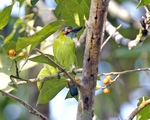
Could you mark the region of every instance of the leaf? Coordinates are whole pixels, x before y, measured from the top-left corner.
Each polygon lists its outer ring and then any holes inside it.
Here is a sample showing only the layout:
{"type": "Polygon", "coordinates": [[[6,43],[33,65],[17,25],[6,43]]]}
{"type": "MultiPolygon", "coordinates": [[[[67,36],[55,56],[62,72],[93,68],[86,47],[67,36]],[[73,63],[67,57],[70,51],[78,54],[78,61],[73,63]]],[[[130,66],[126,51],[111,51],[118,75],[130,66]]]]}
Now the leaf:
{"type": "MultiPolygon", "coordinates": [[[[43,63],[48,64],[55,67],[56,65],[55,64],[51,62],[46,58],[42,55],[38,55],[38,56],[31,58],[28,59],[34,62],[43,63]]],[[[51,55],[47,55],[53,60],[54,60],[54,57],[51,55]]]]}
{"type": "MultiPolygon", "coordinates": [[[[146,120],[150,119],[150,106],[149,105],[147,106],[138,113],[138,118],[139,116],[141,117],[137,120],[146,120]]],[[[144,98],[140,98],[139,101],[138,106],[142,103],[143,99],[144,98]]],[[[144,97],[145,101],[146,100],[150,99],[149,97],[144,97]]]]}
{"type": "Polygon", "coordinates": [[[3,46],[4,42],[4,36],[2,35],[0,35],[0,47],[3,46]]]}
{"type": "Polygon", "coordinates": [[[12,5],[5,7],[0,13],[0,30],[4,28],[7,24],[9,20],[11,12],[13,5],[12,5]]]}
{"type": "Polygon", "coordinates": [[[24,2],[24,0],[16,0],[20,3],[20,8],[24,2]]]}
{"type": "Polygon", "coordinates": [[[15,23],[13,27],[13,29],[11,33],[5,38],[4,43],[8,42],[8,41],[12,40],[12,39],[14,36],[18,27],[22,24],[23,24],[23,23],[22,19],[18,19],[15,23]]]}
{"type": "MultiPolygon", "coordinates": [[[[38,79],[39,78],[45,77],[50,75],[58,73],[57,72],[57,71],[54,67],[46,65],[45,65],[43,69],[42,68],[38,75],[38,79]]],[[[38,82],[37,85],[39,90],[43,87],[41,87],[43,83],[43,82],[38,82]]]]}
{"type": "Polygon", "coordinates": [[[137,6],[137,8],[141,7],[142,6],[148,5],[150,2],[150,0],[140,0],[140,1],[137,6]]]}
{"type": "Polygon", "coordinates": [[[31,5],[33,6],[40,0],[31,0],[31,5]]]}
{"type": "MultiPolygon", "coordinates": [[[[52,78],[54,79],[44,81],[44,83],[42,82],[38,82],[38,84],[37,85],[40,91],[40,93],[38,97],[37,104],[43,104],[47,103],[55,97],[66,85],[66,81],[64,79],[52,78]]],[[[48,66],[46,65],[40,72],[38,76],[38,78],[44,77],[54,74],[58,73],[57,72],[56,68],[52,67],[53,66],[48,66]]]]}
{"type": "Polygon", "coordinates": [[[0,48],[0,89],[6,91],[4,92],[9,92],[14,89],[8,85],[11,81],[10,79],[10,75],[14,74],[15,69],[14,65],[12,61],[8,56],[6,51],[1,47],[0,48]]]}
{"type": "Polygon", "coordinates": [[[78,96],[77,95],[73,97],[72,96],[69,90],[65,98],[65,99],[74,98],[78,101],[78,96]]]}
{"type": "MultiPolygon", "coordinates": [[[[32,36],[28,37],[20,37],[18,41],[17,40],[16,50],[18,51],[32,44],[33,45],[34,45],[38,44],[44,40],[59,29],[62,24],[62,21],[55,21],[45,26],[44,27],[43,29],[36,33],[32,36]]],[[[33,46],[32,49],[34,48],[33,46]]]]}
{"type": "Polygon", "coordinates": [[[96,90],[98,90],[102,88],[97,82],[96,86],[96,90]]]}
{"type": "Polygon", "coordinates": [[[81,1],[81,0],[77,0],[79,4],[81,1]]]}
{"type": "Polygon", "coordinates": [[[63,19],[65,22],[67,26],[77,27],[78,26],[84,26],[85,20],[87,20],[89,16],[89,10],[90,4],[90,0],[67,0],[63,1],[65,0],[61,1],[55,0],[57,4],[57,6],[55,10],[55,13],[58,18],[63,18],[63,19]]]}
{"type": "Polygon", "coordinates": [[[14,49],[15,51],[16,47],[16,42],[12,41],[10,41],[6,43],[3,45],[3,47],[6,51],[7,53],[10,49],[14,49]]]}

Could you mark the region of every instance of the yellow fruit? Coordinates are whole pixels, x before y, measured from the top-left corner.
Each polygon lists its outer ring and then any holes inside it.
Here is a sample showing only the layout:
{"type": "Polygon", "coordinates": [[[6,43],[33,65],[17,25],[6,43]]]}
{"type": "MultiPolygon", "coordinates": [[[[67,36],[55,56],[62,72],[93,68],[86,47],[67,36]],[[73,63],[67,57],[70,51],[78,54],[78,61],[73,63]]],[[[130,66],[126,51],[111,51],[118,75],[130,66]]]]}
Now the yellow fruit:
{"type": "Polygon", "coordinates": [[[14,49],[10,49],[8,53],[9,53],[10,56],[16,56],[16,51],[14,49]]]}
{"type": "Polygon", "coordinates": [[[106,94],[109,94],[110,93],[110,89],[109,88],[106,88],[102,91],[106,94]]]}
{"type": "Polygon", "coordinates": [[[105,77],[107,78],[105,79],[107,79],[111,80],[111,76],[109,75],[105,77]]]}
{"type": "Polygon", "coordinates": [[[108,84],[110,81],[110,80],[105,78],[103,81],[104,84],[108,84]]]}
{"type": "Polygon", "coordinates": [[[24,52],[20,52],[18,56],[22,56],[21,57],[25,56],[25,53],[24,52]]]}
{"type": "Polygon", "coordinates": [[[81,79],[79,78],[77,78],[74,80],[78,83],[80,83],[81,79]]]}
{"type": "Polygon", "coordinates": [[[104,84],[108,84],[110,82],[111,78],[111,76],[106,76],[106,77],[103,81],[104,84]]]}

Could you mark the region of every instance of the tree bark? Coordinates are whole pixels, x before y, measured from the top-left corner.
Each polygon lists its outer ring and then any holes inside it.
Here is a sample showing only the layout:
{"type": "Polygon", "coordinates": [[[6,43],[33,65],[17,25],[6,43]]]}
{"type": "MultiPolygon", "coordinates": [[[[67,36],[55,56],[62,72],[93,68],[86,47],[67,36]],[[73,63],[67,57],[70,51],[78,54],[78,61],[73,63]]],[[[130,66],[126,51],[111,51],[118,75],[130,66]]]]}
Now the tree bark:
{"type": "Polygon", "coordinates": [[[93,116],[94,105],[94,101],[96,82],[97,80],[98,66],[100,55],[100,50],[102,39],[103,41],[104,24],[106,20],[107,12],[108,5],[110,0],[91,0],[91,4],[90,11],[89,19],[86,24],[87,34],[86,38],[86,42],[84,56],[83,68],[82,79],[82,87],[79,88],[79,100],[77,116],[77,120],[92,120],[93,116]]]}

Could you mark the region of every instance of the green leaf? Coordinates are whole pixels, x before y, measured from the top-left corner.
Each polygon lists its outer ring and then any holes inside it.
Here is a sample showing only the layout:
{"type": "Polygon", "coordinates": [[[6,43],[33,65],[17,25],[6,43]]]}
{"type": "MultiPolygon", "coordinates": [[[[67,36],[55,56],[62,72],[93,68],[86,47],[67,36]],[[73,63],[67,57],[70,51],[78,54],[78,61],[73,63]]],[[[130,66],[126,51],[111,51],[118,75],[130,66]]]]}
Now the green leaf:
{"type": "Polygon", "coordinates": [[[97,82],[96,86],[96,90],[98,90],[102,88],[97,82]]]}
{"type": "Polygon", "coordinates": [[[31,5],[33,6],[40,0],[31,0],[31,5]]]}
{"type": "MultiPolygon", "coordinates": [[[[31,58],[28,59],[34,62],[43,63],[48,64],[55,67],[56,65],[55,64],[51,62],[46,58],[42,55],[38,55],[38,56],[31,58]]],[[[51,55],[47,55],[53,60],[54,60],[54,57],[51,55]]]]}
{"type": "MultiPolygon", "coordinates": [[[[57,72],[57,71],[54,67],[46,65],[45,65],[43,69],[42,68],[38,75],[38,78],[42,78],[50,75],[58,73],[57,72]]],[[[38,82],[37,85],[37,86],[39,90],[43,87],[41,87],[43,83],[44,82],[38,82]]]]}
{"type": "Polygon", "coordinates": [[[88,19],[89,15],[90,0],[69,0],[61,1],[55,0],[57,4],[57,6],[55,10],[55,13],[58,18],[60,17],[61,19],[62,17],[65,22],[67,26],[70,26],[74,27],[79,26],[84,26],[85,21],[88,19]]]}
{"type": "Polygon", "coordinates": [[[4,36],[2,35],[0,35],[0,47],[4,44],[3,40],[4,42],[4,36]]]}
{"type": "Polygon", "coordinates": [[[12,5],[5,7],[0,13],[0,30],[4,28],[7,24],[9,20],[11,12],[13,5],[12,5]]]}
{"type": "Polygon", "coordinates": [[[14,41],[10,41],[6,43],[3,45],[3,48],[6,49],[4,50],[8,52],[11,48],[12,49],[16,50],[16,42],[14,41]]]}
{"type": "Polygon", "coordinates": [[[65,98],[65,99],[74,98],[78,101],[78,95],[77,95],[73,97],[72,96],[69,90],[65,98]]]}
{"type": "Polygon", "coordinates": [[[7,53],[1,46],[0,49],[0,89],[6,91],[7,92],[9,92],[14,89],[8,85],[11,81],[10,79],[10,75],[14,74],[15,70],[15,67],[12,60],[11,60],[7,54],[7,53]]]}
{"type": "Polygon", "coordinates": [[[20,3],[20,7],[21,7],[25,0],[16,0],[20,3]]]}
{"type": "Polygon", "coordinates": [[[79,4],[81,1],[81,0],[77,0],[79,4]]]}
{"type": "MultiPolygon", "coordinates": [[[[45,82],[38,82],[38,84],[37,85],[40,91],[40,93],[38,97],[37,104],[43,104],[47,103],[55,97],[66,85],[66,81],[64,79],[52,78],[54,79],[43,81],[45,82]]],[[[47,66],[47,64],[40,72],[38,76],[38,78],[49,76],[57,73],[57,69],[51,66],[47,66]]]]}
{"type": "MultiPolygon", "coordinates": [[[[139,119],[137,120],[146,120],[150,119],[150,106],[149,105],[147,106],[139,112],[137,116],[138,116],[139,119]]],[[[142,103],[143,99],[144,98],[140,98],[139,101],[138,106],[142,103]]],[[[150,99],[149,97],[144,97],[145,101],[146,100],[150,99]]]]}
{"type": "Polygon", "coordinates": [[[140,0],[140,1],[137,6],[137,8],[141,7],[142,6],[148,5],[150,2],[150,0],[140,0]]]}
{"type": "MultiPolygon", "coordinates": [[[[38,44],[44,40],[59,29],[62,24],[62,21],[55,21],[43,27],[43,29],[36,33],[32,36],[28,37],[23,37],[19,38],[18,42],[17,40],[16,50],[18,51],[32,44],[33,45],[34,45],[38,44]]],[[[32,48],[33,50],[33,47],[32,48]]]]}
{"type": "Polygon", "coordinates": [[[15,23],[13,27],[13,29],[11,33],[5,38],[4,43],[8,42],[8,41],[12,40],[12,39],[14,36],[18,27],[22,24],[23,24],[23,23],[22,19],[18,19],[15,23]]]}

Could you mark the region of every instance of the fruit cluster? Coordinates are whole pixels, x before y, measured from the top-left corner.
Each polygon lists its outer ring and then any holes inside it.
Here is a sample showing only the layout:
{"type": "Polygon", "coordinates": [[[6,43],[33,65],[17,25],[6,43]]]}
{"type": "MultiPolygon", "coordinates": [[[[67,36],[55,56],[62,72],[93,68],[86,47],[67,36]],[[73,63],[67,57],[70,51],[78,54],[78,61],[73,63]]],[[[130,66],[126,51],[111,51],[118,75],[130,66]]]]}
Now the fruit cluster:
{"type": "MultiPolygon", "coordinates": [[[[15,57],[17,55],[16,50],[12,49],[11,48],[8,52],[9,56],[11,57],[15,57]]],[[[25,53],[24,52],[20,52],[18,55],[18,56],[23,57],[25,56],[25,53]]]]}
{"type": "MultiPolygon", "coordinates": [[[[106,77],[103,81],[104,84],[106,85],[110,83],[112,79],[110,75],[106,76],[106,77]]],[[[103,89],[103,91],[105,94],[109,94],[110,93],[110,89],[107,87],[103,89]]]]}

